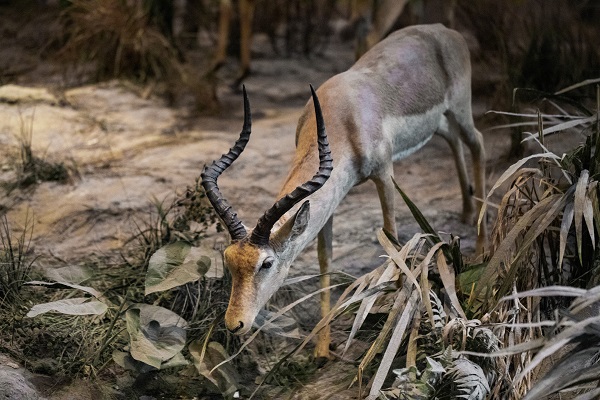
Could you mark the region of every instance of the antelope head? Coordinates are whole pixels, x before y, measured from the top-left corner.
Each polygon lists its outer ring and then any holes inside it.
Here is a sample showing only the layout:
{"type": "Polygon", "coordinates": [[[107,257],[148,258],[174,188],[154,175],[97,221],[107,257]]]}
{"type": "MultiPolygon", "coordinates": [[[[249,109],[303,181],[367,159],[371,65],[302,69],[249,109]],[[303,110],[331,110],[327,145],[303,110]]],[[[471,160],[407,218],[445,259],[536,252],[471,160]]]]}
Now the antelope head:
{"type": "Polygon", "coordinates": [[[292,253],[293,241],[305,231],[310,217],[310,208],[308,200],[303,203],[292,217],[276,229],[273,229],[278,220],[302,200],[316,191],[327,181],[333,168],[332,160],[319,101],[313,87],[311,87],[316,116],[318,148],[320,164],[317,173],[309,180],[275,202],[273,206],[263,214],[254,228],[249,233],[219,190],[217,180],[221,173],[235,161],[244,149],[250,137],[251,129],[251,112],[245,88],[243,88],[244,104],[244,125],[239,138],[227,154],[222,155],[220,159],[205,167],[201,175],[203,187],[209,200],[231,235],[232,243],[224,250],[224,261],[232,276],[232,287],[229,304],[225,317],[226,328],[235,334],[243,334],[249,331],[258,312],[283,283],[288,273],[293,257],[292,253]]]}

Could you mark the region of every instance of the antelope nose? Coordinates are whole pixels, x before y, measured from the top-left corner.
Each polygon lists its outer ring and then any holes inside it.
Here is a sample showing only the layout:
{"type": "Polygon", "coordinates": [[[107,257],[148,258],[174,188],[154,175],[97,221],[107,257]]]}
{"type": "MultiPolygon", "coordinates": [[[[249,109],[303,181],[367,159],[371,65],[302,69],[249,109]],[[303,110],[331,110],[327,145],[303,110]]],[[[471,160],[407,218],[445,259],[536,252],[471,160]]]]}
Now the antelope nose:
{"type": "Polygon", "coordinates": [[[240,331],[244,326],[243,322],[241,321],[239,321],[239,323],[236,327],[232,328],[231,329],[228,325],[227,328],[232,334],[234,334],[240,331]]]}

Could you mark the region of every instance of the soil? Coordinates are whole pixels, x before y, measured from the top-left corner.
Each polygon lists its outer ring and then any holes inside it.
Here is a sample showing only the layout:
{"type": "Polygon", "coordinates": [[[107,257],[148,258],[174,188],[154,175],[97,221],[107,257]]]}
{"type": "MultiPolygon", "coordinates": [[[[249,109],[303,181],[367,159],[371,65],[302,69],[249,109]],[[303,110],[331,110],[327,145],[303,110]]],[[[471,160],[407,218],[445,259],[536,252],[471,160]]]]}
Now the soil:
{"type": "MultiPolygon", "coordinates": [[[[17,189],[0,197],[0,211],[6,210],[10,226],[17,231],[22,228],[28,214],[34,221],[32,248],[44,264],[53,258],[69,263],[81,263],[91,256],[118,254],[135,230],[134,221],[145,218],[154,199],[169,203],[197,179],[203,165],[217,158],[235,142],[242,125],[242,96],[225,85],[234,77],[234,60],[220,75],[223,80],[217,91],[222,111],[216,116],[197,116],[187,107],[172,108],[148,88],[121,81],[113,81],[65,89],[67,78],[48,74],[48,66],[33,67],[12,81],[20,86],[0,86],[0,181],[15,181],[22,124],[31,124],[33,153],[50,162],[62,162],[74,171],[68,183],[40,182],[26,189],[17,189]]],[[[293,159],[295,128],[302,109],[310,94],[308,83],[318,86],[330,77],[352,66],[354,54],[351,43],[332,41],[323,54],[285,59],[264,52],[252,62],[252,74],[245,82],[253,111],[253,134],[245,152],[219,180],[221,190],[247,225],[252,225],[273,201],[293,159]]],[[[476,234],[475,227],[461,222],[461,195],[450,147],[440,138],[436,137],[420,151],[395,164],[395,177],[400,186],[419,207],[434,228],[442,232],[460,236],[464,253],[473,254],[476,234]]],[[[334,269],[358,276],[381,264],[383,251],[376,238],[382,219],[377,193],[372,182],[366,182],[350,191],[334,214],[334,269]]],[[[487,157],[488,187],[506,167],[503,157],[509,146],[508,136],[500,131],[486,131],[490,124],[484,115],[490,104],[481,89],[493,86],[497,77],[483,66],[474,65],[475,94],[474,109],[476,124],[484,134],[487,157]]],[[[405,241],[421,230],[398,195],[396,218],[400,242],[405,241]]],[[[293,265],[291,274],[318,273],[316,242],[308,246],[293,265]]],[[[225,235],[211,232],[211,239],[217,247],[226,242],[225,235]]],[[[262,48],[258,36],[254,47],[262,48]]]]}

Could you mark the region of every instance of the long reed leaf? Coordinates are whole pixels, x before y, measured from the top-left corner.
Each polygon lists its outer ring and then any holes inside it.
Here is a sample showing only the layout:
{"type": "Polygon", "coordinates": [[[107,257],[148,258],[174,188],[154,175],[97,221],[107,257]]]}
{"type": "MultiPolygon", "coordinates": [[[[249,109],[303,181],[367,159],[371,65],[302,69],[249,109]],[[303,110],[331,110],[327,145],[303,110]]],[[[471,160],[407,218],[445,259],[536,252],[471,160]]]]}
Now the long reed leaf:
{"type": "Polygon", "coordinates": [[[574,219],[576,234],[576,239],[579,259],[582,264],[582,227],[585,204],[589,174],[588,170],[582,170],[576,185],[575,191],[574,208],[574,219]]]}
{"type": "Polygon", "coordinates": [[[401,316],[396,325],[390,339],[373,381],[369,395],[374,396],[378,395],[390,370],[393,360],[399,348],[408,326],[413,317],[414,313],[418,308],[420,294],[418,288],[413,288],[411,295],[406,303],[401,316]]]}

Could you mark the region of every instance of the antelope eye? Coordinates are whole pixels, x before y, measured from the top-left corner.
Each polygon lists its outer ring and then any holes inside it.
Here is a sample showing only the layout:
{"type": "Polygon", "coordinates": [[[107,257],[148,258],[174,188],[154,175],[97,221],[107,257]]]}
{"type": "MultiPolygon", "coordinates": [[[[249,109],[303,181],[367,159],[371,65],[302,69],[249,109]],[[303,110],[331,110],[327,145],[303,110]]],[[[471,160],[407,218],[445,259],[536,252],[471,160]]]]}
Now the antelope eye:
{"type": "Polygon", "coordinates": [[[268,258],[264,260],[261,266],[261,269],[268,269],[272,267],[273,263],[274,260],[272,258],[268,258]]]}

